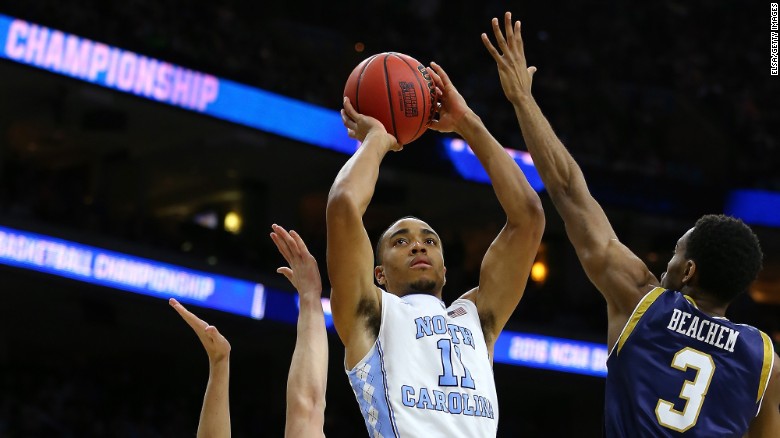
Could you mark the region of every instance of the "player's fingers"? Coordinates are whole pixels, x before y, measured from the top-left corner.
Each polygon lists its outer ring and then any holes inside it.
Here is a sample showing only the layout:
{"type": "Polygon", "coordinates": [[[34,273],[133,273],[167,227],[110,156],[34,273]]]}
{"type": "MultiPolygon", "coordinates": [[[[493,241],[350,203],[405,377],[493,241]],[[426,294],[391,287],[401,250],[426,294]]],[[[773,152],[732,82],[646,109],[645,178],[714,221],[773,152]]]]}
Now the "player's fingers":
{"type": "Polygon", "coordinates": [[[278,250],[289,263],[292,256],[292,251],[286,241],[281,237],[282,231],[278,225],[274,224],[272,226],[275,232],[270,233],[270,237],[275,244],[278,250]]]}
{"type": "Polygon", "coordinates": [[[343,108],[340,112],[343,124],[349,129],[355,129],[357,125],[357,123],[347,115],[345,110],[343,108]]]}
{"type": "Polygon", "coordinates": [[[288,231],[286,231],[283,227],[276,225],[281,232],[281,234],[277,231],[282,239],[287,245],[290,250],[290,254],[294,257],[300,257],[300,251],[297,244],[288,231]]]}
{"type": "Polygon", "coordinates": [[[345,96],[343,102],[344,110],[346,111],[346,115],[350,118],[357,121],[357,117],[360,115],[353,107],[349,98],[345,96]]]}
{"type": "Polygon", "coordinates": [[[341,111],[342,116],[342,120],[344,124],[350,126],[350,127],[355,126],[357,125],[357,121],[349,116],[343,108],[341,111]]]}
{"type": "Polygon", "coordinates": [[[499,25],[499,21],[497,18],[493,18],[491,21],[492,28],[497,42],[498,47],[500,50],[501,54],[506,54],[507,48],[506,41],[502,32],[499,25]]]}
{"type": "Polygon", "coordinates": [[[295,286],[295,284],[293,280],[294,276],[293,270],[288,267],[280,267],[275,271],[285,276],[292,285],[295,286]]]}
{"type": "Polygon", "coordinates": [[[484,45],[490,54],[497,63],[501,60],[501,56],[493,45],[486,33],[482,33],[481,38],[484,45]]]}
{"type": "Polygon", "coordinates": [[[431,67],[427,67],[427,69],[432,78],[433,78],[435,86],[436,89],[443,94],[442,89],[444,85],[441,78],[431,67]]]}
{"type": "Polygon", "coordinates": [[[440,121],[438,120],[432,120],[431,124],[429,125],[429,129],[439,132],[445,132],[440,127],[440,121]]]}
{"type": "Polygon", "coordinates": [[[295,240],[297,247],[301,253],[301,255],[310,255],[310,253],[305,243],[301,237],[297,232],[297,231],[292,230],[290,233],[293,239],[295,240]]]}
{"type": "Polygon", "coordinates": [[[511,16],[511,12],[506,12],[504,18],[504,29],[506,36],[506,40],[510,48],[513,44],[514,38],[514,34],[511,16]]]}
{"type": "Polygon", "coordinates": [[[276,233],[270,233],[270,236],[276,247],[279,252],[288,263],[289,263],[292,256],[288,247],[287,246],[276,233]]]}
{"type": "Polygon", "coordinates": [[[451,81],[449,77],[443,68],[435,62],[431,62],[431,66],[433,70],[439,77],[443,85],[442,89],[444,89],[448,86],[451,85],[451,81]]]}
{"type": "Polygon", "coordinates": [[[515,44],[517,52],[524,57],[524,43],[522,38],[521,29],[521,22],[517,21],[514,26],[515,28],[515,44]]]}
{"type": "Polygon", "coordinates": [[[170,298],[169,303],[186,322],[195,328],[198,326],[199,328],[203,328],[208,325],[203,321],[188,310],[174,298],[170,298]]]}
{"type": "Polygon", "coordinates": [[[176,311],[193,330],[203,344],[207,340],[204,336],[204,329],[210,325],[188,310],[176,300],[171,298],[169,302],[176,311]]]}

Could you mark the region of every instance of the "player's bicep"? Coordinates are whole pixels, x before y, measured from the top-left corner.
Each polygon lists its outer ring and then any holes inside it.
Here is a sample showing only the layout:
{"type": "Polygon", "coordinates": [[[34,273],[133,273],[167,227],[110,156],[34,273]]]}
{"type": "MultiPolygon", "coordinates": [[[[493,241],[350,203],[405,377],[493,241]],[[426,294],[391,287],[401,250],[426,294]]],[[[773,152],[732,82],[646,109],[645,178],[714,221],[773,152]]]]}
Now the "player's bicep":
{"type": "Polygon", "coordinates": [[[359,308],[365,304],[379,306],[379,292],[373,281],[373,254],[369,238],[356,208],[348,203],[329,203],[327,210],[327,269],[332,289],[331,294],[331,307],[335,326],[342,340],[346,342],[352,330],[359,308]]]}
{"type": "Polygon", "coordinates": [[[611,314],[615,312],[616,316],[628,316],[651,286],[657,286],[658,282],[654,275],[650,272],[645,263],[629,249],[614,237],[598,245],[594,245],[586,250],[577,249],[577,254],[588,277],[606,300],[611,314]]]}
{"type": "Polygon", "coordinates": [[[491,332],[492,339],[496,338],[510,317],[522,297],[525,290],[530,270],[537,253],[543,231],[543,226],[514,226],[507,224],[498,235],[484,256],[480,271],[479,287],[472,295],[481,316],[491,318],[487,327],[491,332]]]}
{"type": "Polygon", "coordinates": [[[647,290],[649,284],[657,284],[657,280],[648,269],[645,263],[619,241],[613,228],[602,208],[590,194],[585,184],[573,186],[570,193],[553,197],[557,208],[564,220],[567,234],[575,250],[588,277],[606,299],[611,310],[615,310],[621,314],[625,313],[630,314],[635,306],[647,290]]]}
{"type": "Polygon", "coordinates": [[[579,253],[599,250],[604,243],[617,238],[616,234],[602,208],[591,195],[586,185],[574,185],[571,190],[565,193],[552,196],[553,201],[565,224],[567,234],[572,244],[579,253]]]}

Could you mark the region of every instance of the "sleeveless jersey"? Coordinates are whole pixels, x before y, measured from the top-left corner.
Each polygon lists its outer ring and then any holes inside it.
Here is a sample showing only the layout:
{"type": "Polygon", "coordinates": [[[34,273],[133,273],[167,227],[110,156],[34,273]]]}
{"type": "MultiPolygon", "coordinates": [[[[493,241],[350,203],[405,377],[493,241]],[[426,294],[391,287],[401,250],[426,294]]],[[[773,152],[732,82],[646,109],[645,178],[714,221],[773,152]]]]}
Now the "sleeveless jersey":
{"type": "Polygon", "coordinates": [[[605,407],[605,431],[607,437],[742,437],[759,410],[774,358],[771,342],[767,335],[752,326],[737,324],[723,318],[709,316],[697,308],[694,301],[679,292],[656,287],[640,301],[623,330],[607,361],[608,370],[605,407]]]}
{"type": "Polygon", "coordinates": [[[429,295],[417,294],[400,297],[382,291],[380,331],[375,344],[362,360],[347,374],[365,420],[370,437],[387,437],[410,438],[424,436],[428,438],[443,437],[495,437],[498,423],[498,408],[493,371],[475,304],[469,300],[457,299],[448,309],[439,298],[429,295]]]}

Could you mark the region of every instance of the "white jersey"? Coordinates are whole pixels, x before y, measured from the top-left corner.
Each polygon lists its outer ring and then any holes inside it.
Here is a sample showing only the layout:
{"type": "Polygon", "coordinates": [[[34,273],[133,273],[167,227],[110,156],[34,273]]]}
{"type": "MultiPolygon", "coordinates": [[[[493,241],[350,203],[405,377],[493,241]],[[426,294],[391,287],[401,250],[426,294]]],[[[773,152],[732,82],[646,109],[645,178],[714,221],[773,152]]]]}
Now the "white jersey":
{"type": "Polygon", "coordinates": [[[416,294],[399,297],[383,291],[382,295],[380,331],[375,344],[362,360],[347,373],[367,426],[370,437],[388,437],[408,438],[424,436],[428,438],[443,437],[495,437],[498,423],[498,407],[493,372],[475,303],[459,298],[448,308],[434,295],[416,294]]]}

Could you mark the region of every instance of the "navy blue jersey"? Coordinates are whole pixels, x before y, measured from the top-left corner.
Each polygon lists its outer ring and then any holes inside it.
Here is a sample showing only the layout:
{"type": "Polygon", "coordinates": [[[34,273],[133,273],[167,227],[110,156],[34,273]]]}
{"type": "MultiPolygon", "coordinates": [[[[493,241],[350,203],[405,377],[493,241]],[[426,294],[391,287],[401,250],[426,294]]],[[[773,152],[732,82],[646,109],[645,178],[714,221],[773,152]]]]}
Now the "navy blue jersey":
{"type": "Polygon", "coordinates": [[[734,323],[724,318],[711,317],[698,309],[693,301],[679,292],[657,288],[647,294],[636,307],[608,358],[608,374],[606,386],[605,429],[607,437],[742,437],[759,410],[774,358],[772,346],[767,335],[753,327],[734,323]]]}

